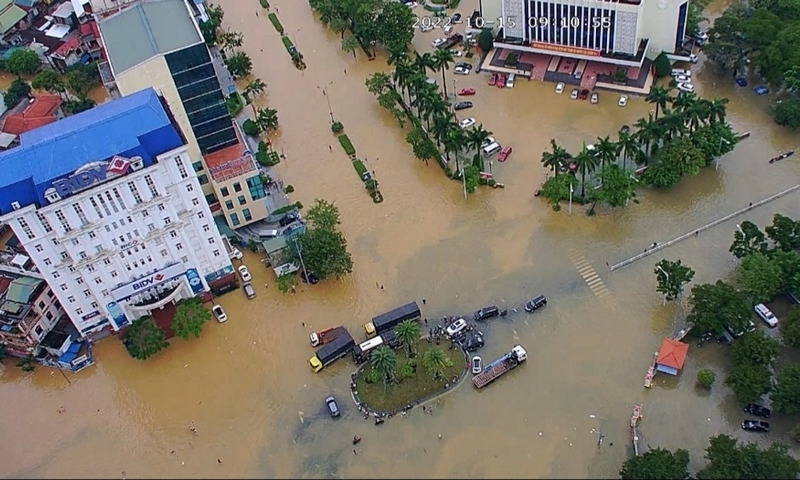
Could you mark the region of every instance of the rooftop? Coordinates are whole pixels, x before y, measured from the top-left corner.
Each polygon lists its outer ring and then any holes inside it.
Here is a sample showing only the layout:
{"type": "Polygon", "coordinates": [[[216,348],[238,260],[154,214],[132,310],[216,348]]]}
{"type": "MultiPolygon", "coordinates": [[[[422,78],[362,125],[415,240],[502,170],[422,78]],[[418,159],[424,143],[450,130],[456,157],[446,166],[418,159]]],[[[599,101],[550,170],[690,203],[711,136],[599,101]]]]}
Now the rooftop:
{"type": "Polygon", "coordinates": [[[28,104],[22,112],[15,113],[8,116],[3,124],[2,131],[14,135],[18,135],[53,122],[57,120],[56,114],[62,102],[61,98],[57,95],[39,95],[28,104]]]}
{"type": "Polygon", "coordinates": [[[206,155],[204,157],[205,162],[211,175],[215,181],[222,182],[249,172],[257,171],[252,154],[248,149],[242,138],[238,128],[236,128],[238,143],[206,155]]]}
{"type": "Polygon", "coordinates": [[[156,0],[134,4],[113,15],[100,19],[98,25],[109,62],[115,74],[118,75],[142,63],[155,56],[164,54],[202,42],[203,40],[192,16],[184,0],[156,0]]]}
{"type": "Polygon", "coordinates": [[[677,370],[681,370],[685,361],[688,351],[689,345],[685,343],[669,338],[665,338],[662,343],[658,353],[656,363],[677,369],[677,370]]]}
{"type": "Polygon", "coordinates": [[[0,0],[0,34],[5,34],[19,23],[27,14],[25,10],[14,4],[14,0],[0,0]]]}

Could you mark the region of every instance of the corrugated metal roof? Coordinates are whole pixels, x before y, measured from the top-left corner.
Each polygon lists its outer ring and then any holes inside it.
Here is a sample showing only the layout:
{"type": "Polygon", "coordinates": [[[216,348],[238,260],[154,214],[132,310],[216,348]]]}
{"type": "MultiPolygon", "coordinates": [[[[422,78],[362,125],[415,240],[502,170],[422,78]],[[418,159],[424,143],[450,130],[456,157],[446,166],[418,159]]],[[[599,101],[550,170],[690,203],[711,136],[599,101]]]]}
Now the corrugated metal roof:
{"type": "Polygon", "coordinates": [[[0,26],[0,33],[4,34],[19,23],[27,14],[22,8],[14,4],[13,0],[0,0],[0,26]]]}
{"type": "Polygon", "coordinates": [[[157,55],[164,54],[203,42],[203,40],[184,0],[161,0],[152,2],[143,2],[127,8],[116,14],[99,20],[98,25],[109,61],[116,76],[157,55]]]}
{"type": "Polygon", "coordinates": [[[5,298],[7,302],[12,302],[24,305],[30,303],[32,294],[43,281],[41,280],[30,277],[20,277],[13,280],[8,287],[5,298]]]}

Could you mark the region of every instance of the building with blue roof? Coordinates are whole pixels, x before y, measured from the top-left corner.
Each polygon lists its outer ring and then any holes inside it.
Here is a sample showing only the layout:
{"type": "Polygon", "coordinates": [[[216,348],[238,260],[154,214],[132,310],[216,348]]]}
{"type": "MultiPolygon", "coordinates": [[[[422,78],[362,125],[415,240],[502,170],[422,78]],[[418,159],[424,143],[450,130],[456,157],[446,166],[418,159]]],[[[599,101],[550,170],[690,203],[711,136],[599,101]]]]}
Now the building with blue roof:
{"type": "Polygon", "coordinates": [[[187,143],[164,99],[149,88],[20,135],[20,146],[0,154],[0,220],[11,227],[41,276],[47,282],[81,337],[107,329],[119,330],[133,320],[156,312],[168,312],[177,300],[202,294],[221,282],[235,281],[229,257],[192,166],[197,161],[189,155],[187,143]]]}

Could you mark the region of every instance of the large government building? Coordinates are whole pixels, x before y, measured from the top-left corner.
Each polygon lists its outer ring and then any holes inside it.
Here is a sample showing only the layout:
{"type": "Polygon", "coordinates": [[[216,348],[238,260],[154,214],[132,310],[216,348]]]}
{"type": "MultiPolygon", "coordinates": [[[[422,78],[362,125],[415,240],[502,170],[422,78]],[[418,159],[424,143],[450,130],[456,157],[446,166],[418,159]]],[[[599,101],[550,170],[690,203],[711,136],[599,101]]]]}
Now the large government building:
{"type": "Polygon", "coordinates": [[[175,300],[197,295],[210,289],[208,284],[234,271],[192,165],[199,159],[189,156],[187,142],[164,100],[149,88],[20,135],[20,146],[0,154],[0,221],[9,225],[78,331],[84,336],[110,327],[114,330],[175,300]]]}
{"type": "Polygon", "coordinates": [[[481,21],[497,29],[500,35],[497,46],[543,54],[553,54],[585,60],[639,67],[645,58],[653,59],[662,52],[673,54],[679,52],[685,36],[688,0],[481,0],[481,21]]]}

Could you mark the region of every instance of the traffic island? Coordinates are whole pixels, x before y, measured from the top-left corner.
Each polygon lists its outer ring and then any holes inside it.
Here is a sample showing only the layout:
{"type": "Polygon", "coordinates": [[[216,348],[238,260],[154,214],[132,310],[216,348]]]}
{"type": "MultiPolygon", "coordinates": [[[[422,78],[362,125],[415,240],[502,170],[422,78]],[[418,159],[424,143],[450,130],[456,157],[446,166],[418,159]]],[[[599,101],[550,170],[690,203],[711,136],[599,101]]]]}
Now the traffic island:
{"type": "Polygon", "coordinates": [[[460,384],[466,376],[468,364],[467,354],[461,349],[448,350],[446,347],[442,349],[445,355],[451,360],[442,370],[441,375],[436,378],[427,370],[423,361],[426,352],[439,347],[426,339],[418,342],[416,355],[411,359],[403,346],[396,350],[397,359],[395,379],[385,384],[370,363],[366,363],[354,373],[351,388],[352,397],[362,412],[379,416],[393,416],[451,391],[460,384]]]}
{"type": "Polygon", "coordinates": [[[269,13],[268,18],[278,32],[281,36],[281,40],[290,56],[295,67],[300,70],[304,70],[307,66],[304,62],[302,53],[299,52],[289,37],[285,35],[284,28],[275,13],[269,13]]]}
{"type": "MultiPolygon", "coordinates": [[[[377,181],[365,166],[362,161],[356,158],[356,150],[349,138],[346,134],[340,134],[337,138],[345,153],[350,157],[352,164],[360,179],[364,183],[365,187],[374,203],[382,203],[383,197],[379,189],[379,185],[377,181]]],[[[338,122],[333,122],[335,127],[343,126],[338,122]]]]}

